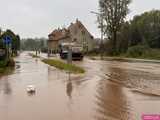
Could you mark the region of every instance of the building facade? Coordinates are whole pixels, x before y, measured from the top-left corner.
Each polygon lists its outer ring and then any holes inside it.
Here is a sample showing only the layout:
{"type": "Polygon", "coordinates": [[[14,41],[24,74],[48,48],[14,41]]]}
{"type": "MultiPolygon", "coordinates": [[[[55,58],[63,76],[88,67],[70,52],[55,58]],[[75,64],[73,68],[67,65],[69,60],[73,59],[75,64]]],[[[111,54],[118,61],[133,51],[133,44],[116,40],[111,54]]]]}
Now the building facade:
{"type": "Polygon", "coordinates": [[[50,53],[57,53],[59,50],[59,45],[61,42],[65,42],[70,41],[70,36],[68,30],[64,29],[58,29],[54,30],[51,34],[48,35],[49,39],[47,43],[48,45],[49,54],[50,53]]]}
{"type": "Polygon", "coordinates": [[[49,38],[48,43],[48,47],[51,52],[54,53],[58,52],[59,46],[60,43],[71,42],[73,42],[82,46],[83,47],[83,51],[86,52],[92,51],[95,47],[94,37],[90,34],[83,24],[77,19],[75,23],[71,23],[69,27],[67,29],[65,28],[61,29],[57,29],[52,32],[52,33],[48,35],[49,38]]]}

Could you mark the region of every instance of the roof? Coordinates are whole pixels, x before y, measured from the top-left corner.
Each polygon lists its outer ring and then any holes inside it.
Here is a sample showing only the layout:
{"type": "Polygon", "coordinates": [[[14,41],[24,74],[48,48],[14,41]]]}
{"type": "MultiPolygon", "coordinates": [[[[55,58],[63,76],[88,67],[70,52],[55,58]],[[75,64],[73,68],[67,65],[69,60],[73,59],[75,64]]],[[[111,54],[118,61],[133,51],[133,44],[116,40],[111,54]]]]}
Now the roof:
{"type": "Polygon", "coordinates": [[[69,31],[67,29],[63,28],[64,29],[57,29],[53,31],[53,32],[48,35],[48,36],[52,38],[52,39],[49,40],[55,40],[56,41],[69,37],[69,31]]]}
{"type": "Polygon", "coordinates": [[[75,23],[71,23],[71,25],[67,28],[70,29],[70,27],[74,27],[78,29],[80,29],[87,32],[91,37],[93,37],[89,31],[87,29],[82,23],[82,22],[77,19],[75,23]]]}
{"type": "Polygon", "coordinates": [[[59,29],[59,28],[54,30],[53,32],[48,35],[50,39],[48,40],[53,40],[57,41],[62,39],[70,37],[71,33],[70,32],[70,27],[75,27],[77,29],[81,29],[82,31],[82,29],[86,31],[87,31],[88,34],[92,37],[93,37],[89,31],[88,33],[88,31],[84,25],[83,26],[82,22],[77,19],[75,23],[71,23],[71,25],[66,29],[67,28],[59,29]]]}

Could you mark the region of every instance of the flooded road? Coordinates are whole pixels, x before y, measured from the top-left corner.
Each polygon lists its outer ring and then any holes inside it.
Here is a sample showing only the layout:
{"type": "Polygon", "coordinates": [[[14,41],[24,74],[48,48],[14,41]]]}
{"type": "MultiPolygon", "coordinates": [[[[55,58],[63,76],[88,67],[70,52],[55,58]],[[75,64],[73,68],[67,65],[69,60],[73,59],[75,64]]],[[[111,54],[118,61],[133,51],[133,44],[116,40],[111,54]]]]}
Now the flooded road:
{"type": "Polygon", "coordinates": [[[141,116],[144,114],[159,114],[160,110],[160,64],[148,63],[141,63],[109,61],[105,61],[91,60],[86,58],[83,62],[75,62],[75,64],[79,65],[84,67],[86,71],[86,75],[72,75],[70,76],[66,73],[49,66],[43,63],[39,59],[31,58],[28,54],[24,52],[20,56],[16,58],[17,64],[16,69],[11,73],[7,75],[0,77],[0,120],[141,120],[141,116]],[[36,93],[32,95],[26,93],[26,89],[27,85],[31,85],[36,85],[36,93]]]}

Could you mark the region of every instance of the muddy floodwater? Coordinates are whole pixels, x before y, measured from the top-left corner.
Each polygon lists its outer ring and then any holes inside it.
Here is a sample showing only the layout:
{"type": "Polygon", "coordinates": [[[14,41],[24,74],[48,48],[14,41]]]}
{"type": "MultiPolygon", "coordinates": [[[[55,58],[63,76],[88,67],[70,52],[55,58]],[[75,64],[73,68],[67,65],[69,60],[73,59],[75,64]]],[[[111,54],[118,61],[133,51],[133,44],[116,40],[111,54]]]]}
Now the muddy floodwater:
{"type": "Polygon", "coordinates": [[[38,59],[30,57],[27,52],[23,52],[19,57],[15,58],[16,62],[16,68],[12,72],[5,75],[0,75],[0,120],[141,120],[141,116],[145,114],[159,114],[160,110],[160,64],[137,62],[127,62],[91,60],[87,58],[80,62],[74,62],[78,65],[84,67],[86,71],[85,75],[68,75],[68,73],[58,70],[43,63],[38,59]],[[29,94],[25,91],[28,85],[36,85],[36,90],[35,94],[29,94]]]}

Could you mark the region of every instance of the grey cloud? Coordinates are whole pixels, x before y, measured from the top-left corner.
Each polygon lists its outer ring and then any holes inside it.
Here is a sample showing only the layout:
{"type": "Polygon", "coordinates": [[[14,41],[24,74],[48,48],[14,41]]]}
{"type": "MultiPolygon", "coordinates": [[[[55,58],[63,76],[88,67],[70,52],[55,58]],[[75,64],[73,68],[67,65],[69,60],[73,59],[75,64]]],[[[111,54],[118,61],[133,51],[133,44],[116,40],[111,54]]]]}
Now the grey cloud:
{"type": "MultiPolygon", "coordinates": [[[[1,13],[0,26],[4,29],[9,28],[13,30],[21,36],[24,37],[47,37],[48,33],[52,31],[54,29],[58,27],[65,26],[63,25],[67,26],[71,23],[69,22],[74,22],[76,18],[79,18],[88,29],[95,37],[99,37],[99,29],[98,31],[97,26],[95,23],[96,19],[96,15],[90,14],[90,11],[97,11],[98,7],[98,0],[0,0],[1,4],[0,5],[0,15],[1,13]]],[[[160,1],[156,0],[133,0],[133,2],[131,6],[131,12],[129,16],[130,19],[133,15],[134,15],[153,8],[159,8],[160,1]]]]}

